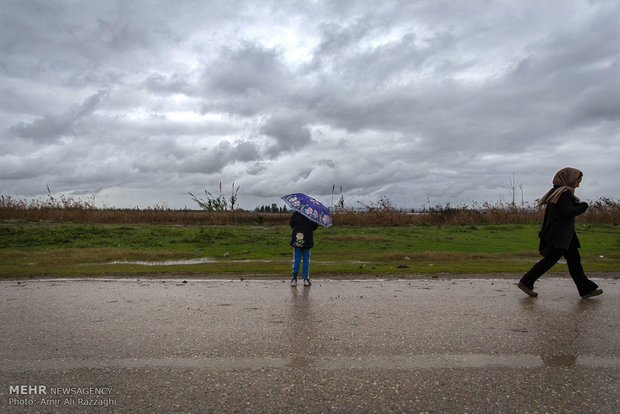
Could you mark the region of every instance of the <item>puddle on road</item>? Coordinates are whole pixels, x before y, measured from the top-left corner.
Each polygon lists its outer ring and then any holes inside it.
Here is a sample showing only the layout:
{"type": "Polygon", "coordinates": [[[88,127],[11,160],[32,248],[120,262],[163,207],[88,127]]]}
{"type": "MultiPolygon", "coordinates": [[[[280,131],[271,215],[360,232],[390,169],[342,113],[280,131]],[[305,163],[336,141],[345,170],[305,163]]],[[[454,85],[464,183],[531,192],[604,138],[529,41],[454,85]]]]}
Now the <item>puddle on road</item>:
{"type": "Polygon", "coordinates": [[[302,356],[297,356],[292,358],[292,360],[285,365],[288,368],[306,368],[311,366],[311,360],[308,359],[302,356]]]}
{"type": "Polygon", "coordinates": [[[176,260],[160,261],[116,261],[106,262],[105,264],[111,265],[122,264],[129,264],[149,266],[161,266],[184,265],[188,265],[208,263],[214,263],[217,261],[212,258],[204,257],[203,258],[189,259],[176,260]]]}
{"type": "MultiPolygon", "coordinates": [[[[258,262],[263,263],[286,262],[290,260],[250,259],[228,260],[218,260],[208,257],[202,257],[204,258],[189,259],[185,259],[162,261],[110,261],[103,264],[110,265],[129,264],[133,265],[156,266],[191,265],[209,263],[254,263],[258,262]]],[[[316,261],[312,263],[319,264],[366,264],[367,262],[353,260],[349,261],[316,261]]]]}
{"type": "Polygon", "coordinates": [[[540,356],[543,362],[546,366],[555,367],[568,367],[575,366],[577,362],[577,357],[572,355],[557,355],[553,356],[540,356]]]}

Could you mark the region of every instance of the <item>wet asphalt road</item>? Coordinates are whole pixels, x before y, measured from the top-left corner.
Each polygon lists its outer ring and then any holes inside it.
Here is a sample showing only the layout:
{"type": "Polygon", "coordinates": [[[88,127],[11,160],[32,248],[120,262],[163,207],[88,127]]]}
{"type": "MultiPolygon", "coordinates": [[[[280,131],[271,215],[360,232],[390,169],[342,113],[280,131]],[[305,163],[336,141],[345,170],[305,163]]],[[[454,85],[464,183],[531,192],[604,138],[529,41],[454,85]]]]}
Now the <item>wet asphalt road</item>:
{"type": "Polygon", "coordinates": [[[615,278],[595,280],[606,291],[601,297],[580,300],[570,279],[542,278],[537,284],[538,298],[529,298],[516,288],[515,280],[316,280],[311,288],[292,288],[284,281],[167,280],[67,281],[32,280],[0,282],[0,412],[117,412],[121,413],[184,412],[504,412],[508,413],[579,412],[620,413],[620,286],[615,278]]]}

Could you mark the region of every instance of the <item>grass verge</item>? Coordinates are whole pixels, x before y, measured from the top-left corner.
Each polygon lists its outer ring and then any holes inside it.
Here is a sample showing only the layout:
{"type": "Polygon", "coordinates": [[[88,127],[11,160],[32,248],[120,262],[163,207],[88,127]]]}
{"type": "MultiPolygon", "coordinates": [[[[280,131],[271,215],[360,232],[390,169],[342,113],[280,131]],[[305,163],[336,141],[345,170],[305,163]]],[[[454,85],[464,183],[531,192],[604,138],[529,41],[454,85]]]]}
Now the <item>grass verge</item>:
{"type": "MultiPolygon", "coordinates": [[[[143,275],[182,276],[221,275],[230,276],[253,275],[286,275],[290,273],[292,249],[289,245],[290,229],[283,225],[266,226],[248,225],[214,226],[134,225],[26,222],[5,222],[0,224],[0,277],[60,277],[97,275],[143,275]],[[190,260],[185,265],[180,260],[190,260]]],[[[369,226],[363,227],[334,227],[315,232],[315,246],[312,251],[311,275],[396,275],[452,273],[524,273],[539,257],[537,250],[539,224],[437,225],[390,227],[369,226]]],[[[582,246],[581,253],[586,272],[620,272],[620,227],[612,224],[580,224],[577,229],[582,246]]],[[[560,262],[552,271],[567,272],[566,265],[560,262]]]]}

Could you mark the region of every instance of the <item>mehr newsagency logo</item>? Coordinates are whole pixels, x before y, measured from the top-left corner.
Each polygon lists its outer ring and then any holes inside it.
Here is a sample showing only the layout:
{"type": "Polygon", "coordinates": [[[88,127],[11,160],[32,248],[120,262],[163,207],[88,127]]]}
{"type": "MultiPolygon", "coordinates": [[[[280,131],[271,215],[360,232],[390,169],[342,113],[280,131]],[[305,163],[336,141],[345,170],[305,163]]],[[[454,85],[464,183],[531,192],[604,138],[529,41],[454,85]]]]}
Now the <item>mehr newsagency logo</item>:
{"type": "Polygon", "coordinates": [[[44,385],[9,385],[9,392],[8,405],[15,406],[63,406],[67,405],[72,406],[112,406],[117,404],[116,398],[112,398],[112,388],[108,387],[52,387],[44,385]]]}

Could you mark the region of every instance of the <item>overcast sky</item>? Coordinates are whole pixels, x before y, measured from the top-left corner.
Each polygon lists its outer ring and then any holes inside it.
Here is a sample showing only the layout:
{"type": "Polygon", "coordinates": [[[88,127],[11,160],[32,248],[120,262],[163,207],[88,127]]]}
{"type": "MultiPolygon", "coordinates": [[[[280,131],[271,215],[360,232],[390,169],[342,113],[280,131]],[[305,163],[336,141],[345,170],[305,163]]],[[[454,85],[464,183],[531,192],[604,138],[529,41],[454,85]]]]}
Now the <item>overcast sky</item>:
{"type": "Polygon", "coordinates": [[[418,1],[280,0],[224,1],[0,0],[0,194],[29,198],[47,194],[47,184],[56,195],[93,196],[98,205],[125,207],[165,205],[173,208],[196,207],[187,192],[217,191],[221,181],[227,194],[233,181],[238,185],[241,207],[252,209],[292,192],[306,192],[330,205],[333,184],[337,201],[342,185],[346,204],[353,207],[387,196],[397,208],[419,208],[424,203],[437,204],[511,200],[510,180],[522,185],[525,201],[533,201],[549,189],[554,172],[567,165],[581,169],[585,177],[576,195],[586,199],[620,198],[620,2],[616,0],[508,0],[418,1]]]}

